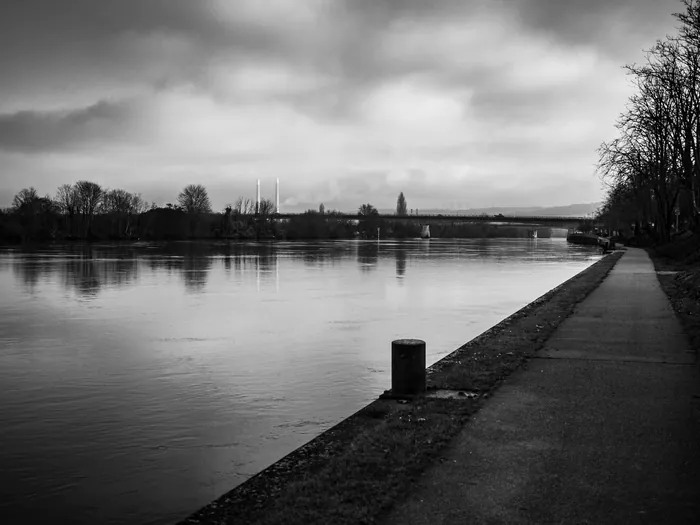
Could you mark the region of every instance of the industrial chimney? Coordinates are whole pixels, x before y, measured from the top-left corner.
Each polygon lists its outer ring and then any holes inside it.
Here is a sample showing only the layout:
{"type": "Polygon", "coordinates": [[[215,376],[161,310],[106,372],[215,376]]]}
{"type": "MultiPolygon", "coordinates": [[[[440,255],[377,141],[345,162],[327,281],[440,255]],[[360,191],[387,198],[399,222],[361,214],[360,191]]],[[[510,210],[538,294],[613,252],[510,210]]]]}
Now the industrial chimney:
{"type": "Polygon", "coordinates": [[[258,178],[257,183],[256,206],[255,213],[258,214],[260,210],[261,197],[260,190],[260,181],[258,178]]]}
{"type": "Polygon", "coordinates": [[[279,178],[277,178],[276,181],[275,201],[275,213],[279,213],[280,212],[279,201],[279,178]]]}

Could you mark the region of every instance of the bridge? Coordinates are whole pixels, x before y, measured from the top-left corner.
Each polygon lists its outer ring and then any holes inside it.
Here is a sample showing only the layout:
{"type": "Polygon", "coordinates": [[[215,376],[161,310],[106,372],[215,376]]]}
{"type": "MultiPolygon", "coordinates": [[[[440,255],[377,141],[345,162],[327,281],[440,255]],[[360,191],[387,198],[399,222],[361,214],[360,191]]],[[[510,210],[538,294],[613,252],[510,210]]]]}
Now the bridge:
{"type": "MultiPolygon", "coordinates": [[[[594,221],[595,226],[603,226],[597,220],[586,217],[540,216],[515,216],[493,215],[461,215],[427,214],[398,216],[394,214],[382,214],[367,216],[345,213],[325,213],[328,218],[337,218],[349,220],[357,220],[370,218],[384,220],[416,221],[422,224],[428,224],[470,222],[479,222],[503,224],[516,224],[538,226],[545,226],[557,228],[575,228],[585,221],[594,221]]],[[[306,215],[305,213],[276,213],[271,215],[272,218],[289,219],[306,215]]],[[[322,216],[319,212],[318,216],[322,216]]]]}

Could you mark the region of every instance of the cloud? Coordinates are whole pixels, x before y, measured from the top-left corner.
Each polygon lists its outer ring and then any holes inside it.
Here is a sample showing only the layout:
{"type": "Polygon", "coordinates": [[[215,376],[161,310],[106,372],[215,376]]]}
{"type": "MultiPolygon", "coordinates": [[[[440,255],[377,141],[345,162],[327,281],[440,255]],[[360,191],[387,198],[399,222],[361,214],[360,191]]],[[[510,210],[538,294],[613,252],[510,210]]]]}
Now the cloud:
{"type": "Polygon", "coordinates": [[[523,0],[512,4],[524,26],[552,37],[556,43],[572,45],[591,45],[612,57],[622,58],[631,51],[637,51],[639,47],[650,48],[656,38],[662,38],[666,35],[663,30],[650,38],[659,28],[668,28],[673,19],[672,14],[681,10],[681,3],[677,0],[575,0],[564,2],[557,2],[549,0],[523,0]]]}
{"type": "Polygon", "coordinates": [[[572,197],[552,178],[576,181],[581,189],[580,200],[600,200],[596,179],[589,185],[597,145],[611,135],[613,122],[630,91],[619,65],[642,57],[640,50],[668,32],[680,2],[651,0],[576,1],[404,0],[202,0],[68,0],[63,2],[27,0],[3,4],[0,26],[0,186],[17,191],[20,185],[34,184],[43,192],[79,178],[99,178],[103,184],[152,193],[148,198],[170,200],[185,183],[200,182],[211,188],[215,208],[235,199],[237,191],[250,196],[256,178],[283,181],[283,198],[301,207],[320,203],[351,209],[372,198],[378,207],[394,206],[398,190],[437,207],[440,201],[491,199],[529,199],[529,204],[567,204],[572,197]]]}
{"type": "Polygon", "coordinates": [[[87,107],[73,110],[44,112],[27,110],[8,114],[0,114],[0,150],[27,152],[38,151],[55,151],[80,145],[102,143],[122,139],[125,135],[133,133],[134,129],[130,124],[135,120],[135,108],[124,102],[101,101],[87,107]]]}

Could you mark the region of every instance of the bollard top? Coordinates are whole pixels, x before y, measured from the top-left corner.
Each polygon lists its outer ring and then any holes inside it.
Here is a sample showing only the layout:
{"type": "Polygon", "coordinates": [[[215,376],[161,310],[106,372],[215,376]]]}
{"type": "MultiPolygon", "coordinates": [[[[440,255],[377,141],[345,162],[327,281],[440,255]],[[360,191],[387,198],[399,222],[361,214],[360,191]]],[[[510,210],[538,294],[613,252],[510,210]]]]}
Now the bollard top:
{"type": "Polygon", "coordinates": [[[426,345],[425,341],[418,339],[413,339],[409,338],[407,339],[398,339],[393,341],[392,344],[395,344],[405,346],[415,346],[426,345]]]}

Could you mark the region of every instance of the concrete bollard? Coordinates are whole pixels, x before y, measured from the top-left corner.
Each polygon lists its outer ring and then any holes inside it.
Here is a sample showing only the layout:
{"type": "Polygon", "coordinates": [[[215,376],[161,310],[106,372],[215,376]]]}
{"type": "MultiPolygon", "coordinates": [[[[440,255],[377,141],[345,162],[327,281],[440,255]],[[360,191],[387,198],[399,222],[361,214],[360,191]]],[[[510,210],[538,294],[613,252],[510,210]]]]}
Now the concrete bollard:
{"type": "Polygon", "coordinates": [[[400,339],[392,341],[392,388],[391,392],[392,396],[412,396],[424,394],[426,390],[426,342],[418,339],[400,339]]]}

